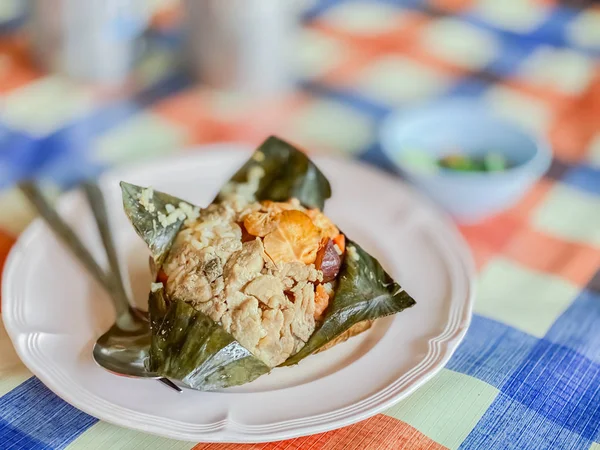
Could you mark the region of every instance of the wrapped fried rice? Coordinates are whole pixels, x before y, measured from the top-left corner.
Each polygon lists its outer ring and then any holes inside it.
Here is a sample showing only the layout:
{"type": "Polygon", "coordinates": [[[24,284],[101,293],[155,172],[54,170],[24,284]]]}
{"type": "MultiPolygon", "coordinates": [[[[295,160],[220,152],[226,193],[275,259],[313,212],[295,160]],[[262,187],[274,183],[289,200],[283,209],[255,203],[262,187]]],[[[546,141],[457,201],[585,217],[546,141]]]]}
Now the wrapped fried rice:
{"type": "Polygon", "coordinates": [[[123,183],[125,209],[137,231],[150,247],[155,278],[150,295],[150,309],[153,338],[149,364],[162,375],[178,379],[196,389],[214,389],[248,382],[280,365],[293,364],[312,353],[324,350],[369,328],[377,317],[394,313],[414,304],[414,300],[384,272],[378,262],[345,236],[322,211],[324,200],[331,194],[328,182],[305,155],[282,141],[272,137],[258,150],[250,161],[223,188],[213,203],[202,209],[169,195],[123,183]],[[279,158],[289,166],[282,171],[271,163],[279,158]],[[369,296],[377,300],[369,305],[369,296]]]}

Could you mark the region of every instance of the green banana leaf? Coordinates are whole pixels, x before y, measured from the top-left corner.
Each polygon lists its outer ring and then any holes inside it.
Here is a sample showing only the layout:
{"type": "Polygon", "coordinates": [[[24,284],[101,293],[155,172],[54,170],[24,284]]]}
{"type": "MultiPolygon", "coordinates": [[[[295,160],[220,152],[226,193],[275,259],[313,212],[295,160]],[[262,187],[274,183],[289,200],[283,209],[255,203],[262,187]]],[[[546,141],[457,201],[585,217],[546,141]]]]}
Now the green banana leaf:
{"type": "MultiPolygon", "coordinates": [[[[150,355],[150,367],[162,376],[180,380],[190,387],[200,390],[212,390],[247,383],[268,372],[269,368],[240,344],[217,323],[185,302],[169,298],[162,288],[150,294],[149,307],[152,336],[150,355]]],[[[357,258],[346,257],[341,269],[337,289],[323,321],[302,349],[281,365],[291,365],[314,353],[357,323],[396,313],[415,304],[414,300],[386,273],[377,260],[364,251],[360,246],[348,240],[348,247],[355,247],[357,258]]],[[[259,200],[285,201],[292,197],[298,198],[305,207],[323,209],[325,200],[331,196],[331,188],[327,179],[307,156],[289,144],[275,137],[269,137],[232,178],[233,182],[245,183],[252,167],[261,166],[264,173],[255,196],[259,200]]],[[[138,201],[143,187],[121,183],[125,210],[136,230],[149,247],[157,267],[162,264],[183,223],[179,221],[165,228],[157,226],[158,212],[165,213],[166,204],[178,205],[181,200],[160,192],[154,192],[155,211],[151,213],[138,201]]]]}
{"type": "Polygon", "coordinates": [[[158,191],[154,191],[150,202],[155,206],[153,211],[147,210],[140,202],[140,197],[146,188],[121,181],[122,198],[125,212],[137,233],[144,241],[150,249],[152,258],[154,259],[156,267],[160,268],[170,249],[184,221],[180,219],[165,228],[160,224],[159,217],[159,213],[167,216],[166,205],[170,204],[176,207],[182,202],[189,203],[176,197],[158,191]]]}
{"type": "Polygon", "coordinates": [[[268,366],[255,357],[219,325],[203,313],[196,310],[185,301],[168,301],[162,289],[150,295],[150,309],[152,332],[152,343],[150,351],[150,369],[162,376],[180,380],[189,387],[200,390],[215,390],[247,383],[270,371],[268,366]]]}
{"type": "Polygon", "coordinates": [[[257,165],[264,170],[264,175],[261,179],[258,190],[255,194],[256,200],[286,201],[293,197],[298,199],[305,207],[323,209],[326,199],[331,198],[331,187],[328,180],[306,154],[300,151],[288,143],[272,135],[256,150],[254,154],[236,173],[230,181],[242,183],[247,180],[249,171],[257,165]]]}
{"type": "Polygon", "coordinates": [[[148,309],[149,314],[151,331],[155,334],[159,331],[165,316],[166,316],[169,306],[171,302],[167,298],[165,290],[161,288],[149,294],[148,309]]]}
{"type": "Polygon", "coordinates": [[[356,258],[347,253],[338,277],[338,283],[333,299],[329,305],[323,322],[300,351],[286,360],[281,366],[294,365],[306,357],[316,352],[325,345],[333,340],[358,323],[368,320],[374,320],[389,315],[397,313],[416,304],[415,300],[395,282],[387,272],[383,269],[378,260],[367,253],[357,244],[347,239],[347,249],[354,247],[356,258]]]}

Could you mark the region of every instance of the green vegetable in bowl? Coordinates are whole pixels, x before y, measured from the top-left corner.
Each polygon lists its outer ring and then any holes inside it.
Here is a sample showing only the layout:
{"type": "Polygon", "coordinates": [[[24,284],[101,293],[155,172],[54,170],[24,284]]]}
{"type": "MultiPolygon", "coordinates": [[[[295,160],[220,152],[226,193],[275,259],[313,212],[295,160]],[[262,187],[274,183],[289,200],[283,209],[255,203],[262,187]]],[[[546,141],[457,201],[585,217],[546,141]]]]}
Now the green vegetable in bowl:
{"type": "Polygon", "coordinates": [[[435,174],[442,170],[460,172],[500,172],[513,166],[508,161],[502,154],[495,152],[489,152],[481,156],[471,156],[458,152],[449,153],[437,160],[430,152],[416,150],[404,151],[400,156],[402,163],[407,166],[413,171],[424,175],[429,174],[435,174]]]}
{"type": "Polygon", "coordinates": [[[494,172],[506,170],[509,166],[508,162],[505,157],[501,154],[493,152],[489,152],[482,157],[472,157],[458,153],[454,153],[441,158],[438,162],[439,167],[450,170],[468,172],[494,172]]]}

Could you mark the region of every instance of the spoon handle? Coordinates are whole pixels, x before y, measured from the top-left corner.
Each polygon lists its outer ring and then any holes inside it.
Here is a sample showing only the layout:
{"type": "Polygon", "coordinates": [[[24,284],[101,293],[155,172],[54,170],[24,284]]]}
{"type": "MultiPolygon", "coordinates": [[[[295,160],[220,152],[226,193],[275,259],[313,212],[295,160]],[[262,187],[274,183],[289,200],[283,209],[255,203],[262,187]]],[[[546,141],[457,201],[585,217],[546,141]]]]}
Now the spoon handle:
{"type": "Polygon", "coordinates": [[[65,244],[99,284],[112,294],[114,289],[109,276],[107,276],[77,236],[71,229],[62,219],[41,192],[39,188],[34,182],[27,181],[19,184],[19,188],[57,237],[65,244]]]}
{"type": "Polygon", "coordinates": [[[118,258],[107,215],[104,198],[102,192],[95,183],[88,181],[83,184],[83,188],[95,219],[107,257],[109,265],[109,275],[114,285],[114,291],[113,302],[117,311],[118,316],[129,313],[130,303],[125,290],[119,264],[118,258]]]}

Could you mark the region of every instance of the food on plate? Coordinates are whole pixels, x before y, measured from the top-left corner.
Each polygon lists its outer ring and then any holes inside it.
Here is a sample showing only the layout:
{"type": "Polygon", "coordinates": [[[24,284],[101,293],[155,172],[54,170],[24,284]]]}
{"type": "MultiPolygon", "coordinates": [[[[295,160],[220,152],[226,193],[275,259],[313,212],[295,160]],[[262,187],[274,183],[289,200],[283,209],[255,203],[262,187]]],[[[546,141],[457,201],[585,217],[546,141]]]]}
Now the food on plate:
{"type": "Polygon", "coordinates": [[[218,323],[242,345],[269,367],[275,367],[302,348],[315,329],[316,321],[328,304],[329,296],[341,264],[341,257],[334,249],[333,239],[341,233],[323,214],[319,226],[314,223],[303,206],[295,198],[285,202],[257,201],[247,200],[234,192],[186,220],[163,264],[162,282],[167,296],[185,301],[218,323]],[[319,287],[319,310],[315,310],[315,293],[319,287]]]}
{"type": "Polygon", "coordinates": [[[150,248],[153,277],[149,301],[152,337],[149,367],[163,376],[179,380],[190,387],[201,390],[212,390],[247,383],[279,366],[295,364],[311,354],[322,351],[368,329],[377,318],[402,311],[416,302],[383,269],[378,262],[344,234],[323,211],[325,201],[332,193],[326,178],[305,154],[277,138],[270,137],[223,188],[211,204],[202,209],[178,198],[148,188],[122,183],[124,207],[131,223],[150,248]]]}

